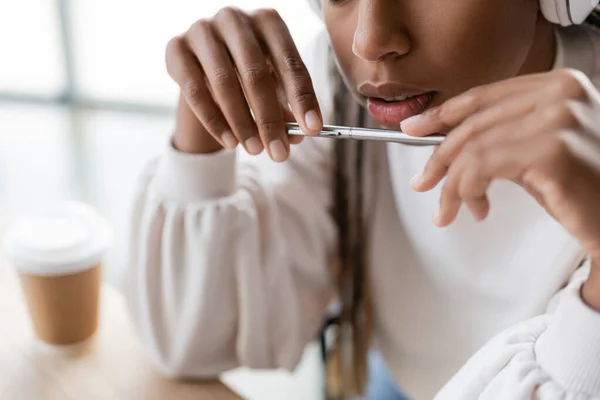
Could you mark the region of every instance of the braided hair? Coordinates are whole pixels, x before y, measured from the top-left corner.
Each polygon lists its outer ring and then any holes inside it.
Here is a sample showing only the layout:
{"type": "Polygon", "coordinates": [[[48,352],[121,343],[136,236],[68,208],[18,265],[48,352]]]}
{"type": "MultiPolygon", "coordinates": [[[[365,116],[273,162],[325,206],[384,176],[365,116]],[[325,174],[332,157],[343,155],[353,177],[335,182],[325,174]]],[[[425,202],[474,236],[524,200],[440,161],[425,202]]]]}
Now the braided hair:
{"type": "MultiPolygon", "coordinates": [[[[334,204],[334,216],[338,229],[338,246],[339,268],[337,277],[338,283],[338,293],[342,308],[338,320],[338,333],[333,355],[337,370],[333,372],[337,386],[328,392],[330,398],[346,398],[356,395],[360,395],[367,381],[367,354],[369,349],[371,328],[371,310],[369,304],[367,267],[368,229],[365,211],[365,185],[371,171],[367,170],[367,150],[382,144],[348,140],[335,141],[334,204]]],[[[352,97],[339,73],[335,69],[334,81],[335,89],[334,108],[336,124],[366,126],[366,112],[352,97]]]]}

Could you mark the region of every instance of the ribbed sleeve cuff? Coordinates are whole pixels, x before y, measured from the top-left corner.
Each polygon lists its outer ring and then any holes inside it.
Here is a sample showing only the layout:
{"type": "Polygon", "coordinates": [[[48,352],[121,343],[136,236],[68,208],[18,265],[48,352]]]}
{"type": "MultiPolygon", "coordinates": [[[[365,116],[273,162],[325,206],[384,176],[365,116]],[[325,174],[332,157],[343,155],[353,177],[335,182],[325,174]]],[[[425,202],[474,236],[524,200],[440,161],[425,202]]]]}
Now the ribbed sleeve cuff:
{"type": "Polygon", "coordinates": [[[583,301],[580,295],[581,284],[566,288],[553,320],[548,329],[540,337],[535,346],[536,357],[541,367],[559,384],[568,392],[581,393],[600,397],[600,314],[587,306],[583,301]]]}
{"type": "Polygon", "coordinates": [[[189,154],[178,151],[170,144],[166,154],[159,163],[155,179],[155,188],[164,197],[178,201],[187,202],[213,200],[231,195],[235,191],[236,179],[236,150],[224,150],[210,154],[189,154]]]}

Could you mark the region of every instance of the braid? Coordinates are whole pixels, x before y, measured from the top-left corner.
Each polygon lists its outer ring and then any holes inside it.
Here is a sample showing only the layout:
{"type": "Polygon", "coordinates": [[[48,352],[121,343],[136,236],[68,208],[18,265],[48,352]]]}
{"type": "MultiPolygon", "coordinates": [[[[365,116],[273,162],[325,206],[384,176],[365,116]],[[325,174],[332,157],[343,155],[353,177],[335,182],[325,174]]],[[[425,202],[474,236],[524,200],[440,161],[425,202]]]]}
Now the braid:
{"type": "MultiPolygon", "coordinates": [[[[328,382],[328,398],[346,398],[361,393],[367,381],[367,356],[369,348],[371,325],[368,302],[367,261],[367,232],[364,215],[365,160],[366,142],[340,140],[335,142],[335,153],[336,165],[334,179],[334,195],[335,201],[334,216],[339,231],[338,254],[341,268],[338,277],[338,291],[342,309],[338,324],[338,333],[333,354],[335,369],[333,379],[337,382],[328,382]]],[[[345,125],[364,125],[364,110],[353,100],[337,70],[337,66],[332,61],[332,77],[334,81],[336,95],[334,101],[336,124],[345,125]]]]}

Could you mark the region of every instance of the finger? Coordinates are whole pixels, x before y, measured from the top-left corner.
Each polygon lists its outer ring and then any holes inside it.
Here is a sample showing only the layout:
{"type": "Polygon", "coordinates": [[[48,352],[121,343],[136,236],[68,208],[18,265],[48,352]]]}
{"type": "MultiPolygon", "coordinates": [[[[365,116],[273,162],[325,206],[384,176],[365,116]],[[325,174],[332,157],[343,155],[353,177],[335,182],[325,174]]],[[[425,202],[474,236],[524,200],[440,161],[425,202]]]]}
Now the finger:
{"type": "Polygon", "coordinates": [[[285,129],[284,123],[273,80],[263,51],[256,37],[248,16],[241,12],[232,8],[225,8],[216,15],[216,28],[227,46],[235,65],[254,116],[262,142],[274,161],[281,162],[287,159],[289,151],[289,143],[285,129]]]}
{"type": "Polygon", "coordinates": [[[458,182],[451,182],[445,184],[442,191],[439,208],[434,219],[434,223],[439,227],[444,227],[450,225],[456,218],[460,210],[462,203],[459,196],[458,197],[457,188],[458,182]]]}
{"type": "MultiPolygon", "coordinates": [[[[283,117],[286,122],[295,122],[295,118],[293,113],[291,111],[287,106],[282,106],[282,113],[283,117]]],[[[299,144],[303,142],[304,138],[304,136],[300,135],[290,135],[288,134],[287,136],[290,144],[299,144]]]]}
{"type": "Polygon", "coordinates": [[[539,95],[531,94],[522,98],[512,97],[471,117],[450,132],[447,138],[432,156],[421,173],[413,179],[412,184],[413,188],[418,191],[427,191],[435,187],[446,174],[450,166],[465,145],[475,140],[484,141],[490,146],[520,138],[529,137],[535,135],[546,135],[550,132],[578,129],[583,127],[577,108],[573,106],[574,102],[557,101],[550,97],[542,101],[538,100],[539,95]]]}
{"type": "Polygon", "coordinates": [[[461,175],[464,170],[462,163],[465,160],[457,160],[456,164],[453,164],[448,174],[446,181],[443,186],[441,191],[439,208],[434,218],[434,223],[440,227],[444,227],[452,223],[458,214],[459,211],[462,204],[458,191],[461,175]]]}
{"type": "Polygon", "coordinates": [[[205,72],[213,94],[221,110],[232,129],[233,134],[249,153],[255,155],[260,153],[263,148],[258,136],[258,131],[255,123],[251,115],[250,110],[239,82],[236,71],[229,56],[227,49],[210,21],[200,20],[192,25],[188,38],[191,47],[202,66],[205,72]]]}
{"type": "Polygon", "coordinates": [[[474,168],[467,168],[464,172],[458,187],[459,196],[466,205],[476,221],[482,221],[488,216],[490,208],[489,200],[486,193],[491,182],[491,178],[482,174],[482,172],[474,168]]]}
{"type": "Polygon", "coordinates": [[[518,182],[522,181],[523,174],[534,166],[553,149],[549,144],[557,141],[551,139],[541,144],[538,137],[530,137],[525,139],[512,140],[492,147],[486,147],[471,145],[460,155],[449,171],[447,182],[451,183],[442,193],[439,226],[445,226],[455,221],[459,208],[455,204],[465,202],[476,219],[480,220],[486,217],[489,210],[489,202],[487,198],[487,192],[492,181],[498,179],[506,179],[518,182]]]}
{"type": "Polygon", "coordinates": [[[237,141],[231,133],[231,129],[221,111],[215,102],[205,82],[205,75],[195,56],[191,51],[182,37],[176,37],[167,44],[166,56],[167,70],[169,74],[180,87],[181,92],[190,108],[207,131],[223,146],[229,148],[233,148],[237,145],[237,141]]]}
{"type": "Polygon", "coordinates": [[[555,98],[563,93],[552,80],[556,77],[545,72],[545,74],[526,75],[473,88],[457,96],[450,99],[443,104],[402,122],[401,129],[408,134],[416,136],[424,136],[436,133],[446,133],[461,123],[472,114],[504,99],[519,94],[525,94],[536,91],[545,93],[538,98],[543,98],[547,95],[555,98]]]}
{"type": "Polygon", "coordinates": [[[524,118],[539,106],[539,95],[534,93],[524,97],[518,96],[511,96],[495,105],[472,115],[452,130],[436,152],[429,159],[422,173],[413,180],[413,188],[418,191],[425,191],[433,189],[447,173],[449,167],[465,145],[479,136],[505,122],[519,120],[524,118]]]}
{"type": "MultiPolygon", "coordinates": [[[[287,105],[282,104],[281,109],[284,120],[284,121],[289,122],[294,122],[296,121],[294,115],[287,105]]],[[[290,144],[294,145],[302,143],[304,139],[304,136],[300,135],[290,135],[288,134],[287,136],[290,144]]],[[[280,99],[281,101],[281,96],[280,99]]]]}
{"type": "Polygon", "coordinates": [[[576,114],[571,108],[569,103],[561,102],[553,102],[539,107],[537,109],[523,117],[505,121],[495,125],[479,135],[474,139],[480,147],[490,148],[499,147],[505,144],[515,141],[524,141],[536,137],[540,144],[553,140],[555,135],[567,131],[575,131],[580,132],[585,135],[583,128],[576,114]]]}
{"type": "Polygon", "coordinates": [[[299,144],[303,142],[305,137],[301,135],[289,135],[289,138],[290,144],[295,145],[299,144]]]}
{"type": "Polygon", "coordinates": [[[436,219],[436,225],[443,227],[448,226],[456,220],[462,204],[465,203],[473,216],[477,221],[481,221],[487,217],[490,207],[486,192],[491,182],[491,178],[482,164],[483,150],[478,150],[473,146],[469,146],[469,148],[460,155],[450,169],[440,197],[440,207],[436,219]]]}
{"type": "Polygon", "coordinates": [[[498,139],[500,140],[514,133],[519,135],[523,128],[521,121],[530,119],[529,117],[540,104],[538,93],[531,93],[525,96],[510,96],[504,100],[469,117],[451,131],[435,153],[431,156],[422,172],[413,181],[413,189],[420,192],[430,190],[437,186],[447,173],[448,169],[465,145],[492,130],[498,131],[498,139]],[[496,129],[508,123],[513,125],[514,130],[496,129]]]}
{"type": "Polygon", "coordinates": [[[462,176],[467,169],[468,165],[468,159],[464,157],[459,157],[456,161],[450,168],[448,175],[440,193],[440,203],[434,219],[435,224],[440,227],[444,227],[452,223],[456,218],[462,204],[459,192],[459,187],[462,176]]]}
{"type": "MultiPolygon", "coordinates": [[[[272,71],[272,76],[275,83],[277,95],[279,102],[281,106],[282,114],[285,122],[296,122],[295,116],[291,110],[284,90],[281,84],[281,81],[275,71],[272,71]]],[[[304,139],[303,135],[288,135],[289,144],[294,145],[302,143],[304,139]]]]}
{"type": "Polygon", "coordinates": [[[323,126],[321,112],[309,73],[302,59],[292,38],[287,26],[275,10],[259,10],[253,20],[253,27],[261,39],[277,72],[297,121],[304,132],[308,134],[317,134],[323,126]]]}
{"type": "MultiPolygon", "coordinates": [[[[555,181],[568,181],[573,179],[563,172],[569,168],[564,166],[571,158],[565,144],[561,139],[561,132],[572,130],[578,126],[578,120],[568,103],[558,102],[539,109],[522,119],[504,123],[488,130],[466,145],[456,158],[449,170],[447,184],[442,194],[440,223],[443,227],[454,220],[459,209],[455,206],[456,191],[461,202],[466,202],[476,218],[484,218],[490,208],[485,197],[492,179],[508,179],[525,186],[530,191],[533,186],[524,176],[525,172],[534,168],[541,171],[548,177],[552,175],[555,181]]],[[[537,195],[536,199],[543,205],[544,201],[537,195]]],[[[538,172],[536,176],[543,176],[538,172]]],[[[553,180],[547,177],[547,181],[553,180]]]]}

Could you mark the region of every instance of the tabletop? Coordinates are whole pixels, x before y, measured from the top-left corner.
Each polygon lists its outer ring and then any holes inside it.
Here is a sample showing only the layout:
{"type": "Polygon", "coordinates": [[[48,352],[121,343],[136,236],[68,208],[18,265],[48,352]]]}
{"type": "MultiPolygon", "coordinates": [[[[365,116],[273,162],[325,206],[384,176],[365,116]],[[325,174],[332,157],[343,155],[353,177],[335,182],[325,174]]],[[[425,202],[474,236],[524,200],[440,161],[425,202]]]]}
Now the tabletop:
{"type": "MultiPolygon", "coordinates": [[[[239,400],[241,398],[219,381],[178,381],[167,379],[155,371],[144,354],[134,332],[127,314],[123,296],[115,289],[107,285],[103,286],[101,298],[100,323],[98,331],[92,339],[80,345],[59,347],[47,345],[35,339],[16,274],[0,253],[0,400],[164,400],[239,400]]],[[[2,236],[2,223],[0,219],[0,240],[2,236]]]]}

